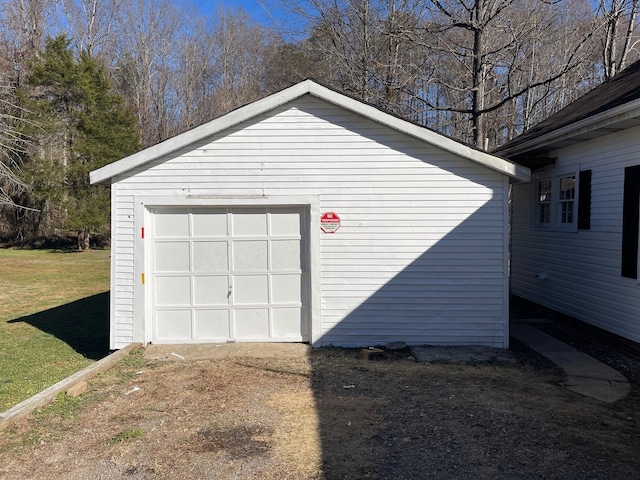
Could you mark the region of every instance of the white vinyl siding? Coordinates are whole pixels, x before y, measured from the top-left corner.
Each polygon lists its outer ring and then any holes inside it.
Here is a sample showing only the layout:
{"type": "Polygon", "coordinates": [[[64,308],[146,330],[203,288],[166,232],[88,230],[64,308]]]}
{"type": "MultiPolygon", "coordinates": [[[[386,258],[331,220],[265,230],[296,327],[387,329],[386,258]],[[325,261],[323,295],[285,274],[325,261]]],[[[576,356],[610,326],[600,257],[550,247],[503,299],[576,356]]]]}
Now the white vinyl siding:
{"type": "Polygon", "coordinates": [[[111,320],[110,349],[120,348],[132,342],[134,337],[134,291],[135,287],[134,272],[135,239],[134,224],[134,197],[130,195],[119,195],[117,183],[112,183],[112,203],[116,203],[116,210],[112,209],[112,235],[112,247],[111,286],[111,320]]]}
{"type": "Polygon", "coordinates": [[[591,221],[589,230],[554,231],[532,228],[530,222],[531,184],[515,185],[513,191],[512,255],[511,270],[513,293],[637,342],[640,342],[640,294],[637,280],[621,277],[622,216],[624,167],[640,165],[639,128],[634,128],[553,152],[552,156],[557,157],[555,169],[565,171],[591,170],[591,221]],[[543,272],[547,275],[545,280],[535,277],[543,272]]]}
{"type": "Polygon", "coordinates": [[[117,318],[117,346],[142,339],[124,335],[133,323],[129,297],[119,295],[132,287],[133,253],[127,253],[133,244],[134,228],[129,215],[138,196],[229,199],[228,207],[238,198],[274,199],[283,196],[310,195],[318,198],[320,212],[336,212],[341,218],[341,227],[335,234],[321,234],[319,225],[311,225],[311,235],[319,235],[321,318],[311,319],[320,323],[320,345],[371,345],[396,339],[418,344],[479,344],[506,347],[506,198],[508,183],[507,176],[308,95],[168,156],[153,161],[115,179],[118,223],[116,237],[116,311],[123,314],[117,318]]]}

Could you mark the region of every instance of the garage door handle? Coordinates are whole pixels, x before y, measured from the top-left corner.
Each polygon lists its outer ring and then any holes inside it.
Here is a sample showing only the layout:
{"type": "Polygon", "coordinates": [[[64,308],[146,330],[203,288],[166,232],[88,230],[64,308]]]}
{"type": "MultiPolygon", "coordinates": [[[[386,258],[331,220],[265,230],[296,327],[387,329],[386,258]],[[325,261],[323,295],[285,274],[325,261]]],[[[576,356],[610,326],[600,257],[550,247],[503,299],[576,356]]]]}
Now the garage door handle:
{"type": "Polygon", "coordinates": [[[232,292],[232,288],[233,287],[229,286],[227,298],[229,299],[231,296],[232,292]]]}

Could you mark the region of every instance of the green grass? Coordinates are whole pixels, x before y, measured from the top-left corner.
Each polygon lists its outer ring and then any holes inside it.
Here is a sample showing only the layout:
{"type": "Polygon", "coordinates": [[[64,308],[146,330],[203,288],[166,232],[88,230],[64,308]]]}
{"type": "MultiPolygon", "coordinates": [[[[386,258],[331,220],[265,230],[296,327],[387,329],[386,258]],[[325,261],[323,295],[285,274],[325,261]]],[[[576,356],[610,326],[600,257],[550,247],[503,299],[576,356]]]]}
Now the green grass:
{"type": "Polygon", "coordinates": [[[0,412],[5,410],[90,364],[108,353],[108,328],[109,250],[101,250],[82,253],[45,250],[25,250],[1,249],[0,254],[0,412]]]}
{"type": "Polygon", "coordinates": [[[106,442],[109,446],[129,440],[144,437],[144,431],[140,428],[130,428],[121,432],[110,439],[106,442]]]}

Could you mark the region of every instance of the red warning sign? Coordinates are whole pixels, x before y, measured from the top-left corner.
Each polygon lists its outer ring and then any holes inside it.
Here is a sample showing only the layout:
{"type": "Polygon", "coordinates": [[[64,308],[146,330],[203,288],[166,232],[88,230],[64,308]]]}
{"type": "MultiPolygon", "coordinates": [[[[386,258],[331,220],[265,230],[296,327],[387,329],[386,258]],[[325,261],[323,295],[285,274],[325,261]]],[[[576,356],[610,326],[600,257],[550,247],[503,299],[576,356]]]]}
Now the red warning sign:
{"type": "Polygon", "coordinates": [[[336,213],[332,212],[326,212],[321,215],[320,222],[321,230],[325,233],[331,233],[331,234],[336,232],[340,226],[340,217],[336,213]]]}

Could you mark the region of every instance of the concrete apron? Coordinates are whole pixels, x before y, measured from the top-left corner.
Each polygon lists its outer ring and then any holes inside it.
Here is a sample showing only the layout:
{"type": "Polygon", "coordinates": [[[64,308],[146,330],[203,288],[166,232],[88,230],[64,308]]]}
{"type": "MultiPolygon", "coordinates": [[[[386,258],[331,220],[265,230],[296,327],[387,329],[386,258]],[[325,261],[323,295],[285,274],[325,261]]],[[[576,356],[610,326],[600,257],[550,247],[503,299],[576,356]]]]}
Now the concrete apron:
{"type": "Polygon", "coordinates": [[[631,389],[629,382],[624,376],[614,369],[590,356],[543,332],[530,325],[520,324],[511,325],[511,336],[526,345],[533,350],[552,361],[565,371],[567,375],[566,387],[570,390],[603,402],[611,403],[622,399],[628,395],[631,389]]]}
{"type": "Polygon", "coordinates": [[[150,344],[146,346],[144,356],[149,360],[197,360],[221,358],[246,357],[262,358],[279,357],[289,358],[304,357],[309,354],[311,348],[308,344],[294,343],[222,343],[218,344],[150,344]]]}

